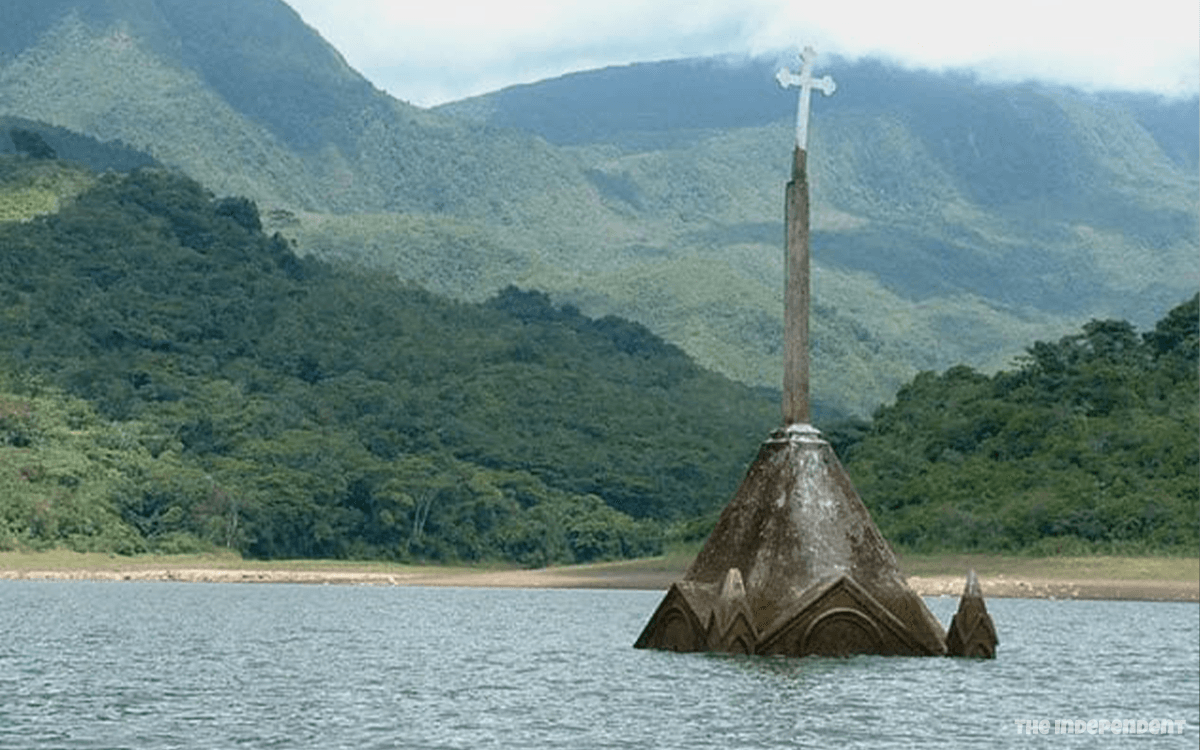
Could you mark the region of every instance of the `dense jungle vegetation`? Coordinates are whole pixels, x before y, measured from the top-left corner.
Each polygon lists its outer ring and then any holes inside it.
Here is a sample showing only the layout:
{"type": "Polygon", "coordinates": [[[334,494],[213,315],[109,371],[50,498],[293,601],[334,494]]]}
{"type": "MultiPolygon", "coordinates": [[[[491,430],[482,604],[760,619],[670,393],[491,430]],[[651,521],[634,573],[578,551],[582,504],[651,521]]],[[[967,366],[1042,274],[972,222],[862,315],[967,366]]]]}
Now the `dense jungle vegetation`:
{"type": "MultiPolygon", "coordinates": [[[[455,303],[381,275],[296,257],[286,239],[264,235],[255,204],[242,198],[216,199],[194,182],[160,169],[96,176],[66,204],[33,220],[0,222],[0,548],[61,546],[126,553],[229,547],[254,557],[374,557],[407,560],[511,560],[528,566],[654,554],[669,540],[702,538],[778,416],[777,398],[710,373],[639,325],[617,318],[591,319],[536,292],[509,288],[483,304],[455,303]]],[[[1121,321],[1097,321],[1057,343],[1036,343],[1014,371],[987,376],[963,367],[920,375],[871,421],[824,425],[886,536],[904,549],[1197,552],[1197,300],[1193,298],[1142,336],[1121,321]]],[[[23,169],[21,158],[0,162],[0,183],[23,169]]]]}
{"type": "Polygon", "coordinates": [[[404,559],[510,559],[533,564],[646,554],[661,549],[662,523],[687,518],[722,503],[774,418],[774,400],[698,368],[684,354],[636,325],[616,318],[590,319],[537,293],[509,289],[483,305],[451,302],[387,278],[298,259],[283,239],[262,235],[255,205],[243,199],[215,200],[195,183],[160,170],[143,170],[124,176],[109,173],[58,213],[0,226],[0,310],[8,394],[3,403],[0,545],[64,544],[129,552],[222,544],[254,556],[389,557],[404,559]]]}
{"type": "Polygon", "coordinates": [[[1200,296],[1169,311],[1153,330],[1139,336],[1126,321],[1090,321],[1079,334],[1032,345],[1015,369],[988,377],[963,366],[939,374],[923,373],[899,391],[895,404],[878,410],[861,440],[847,446],[843,456],[859,490],[888,539],[904,548],[929,551],[942,549],[1017,550],[1058,553],[1105,549],[1116,552],[1195,551],[1200,540],[1200,424],[1198,420],[1198,328],[1200,296]]]}

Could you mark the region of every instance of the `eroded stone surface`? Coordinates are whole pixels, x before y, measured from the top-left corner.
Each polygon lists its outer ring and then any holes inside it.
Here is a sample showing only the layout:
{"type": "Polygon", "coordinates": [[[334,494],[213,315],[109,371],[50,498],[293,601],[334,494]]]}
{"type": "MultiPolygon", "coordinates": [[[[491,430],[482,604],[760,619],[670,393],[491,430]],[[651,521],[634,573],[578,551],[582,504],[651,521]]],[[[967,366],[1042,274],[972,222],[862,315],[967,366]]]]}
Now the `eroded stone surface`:
{"type": "Polygon", "coordinates": [[[945,632],[919,596],[906,585],[891,548],[882,537],[829,444],[812,427],[792,425],[765,442],[734,497],[725,510],[707,542],[680,582],[674,584],[635,646],[681,650],[733,651],[729,644],[754,644],[741,652],[800,656],[810,654],[845,655],[860,653],[907,655],[944,655],[945,632]],[[734,639],[727,636],[740,614],[747,623],[734,639]],[[721,595],[736,588],[737,594],[721,595]]]}
{"type": "Polygon", "coordinates": [[[681,580],[673,584],[634,646],[686,651],[718,651],[802,656],[867,654],[936,655],[946,654],[945,630],[903,578],[892,550],[878,530],[829,444],[809,424],[809,201],[806,168],[806,132],[810,91],[814,86],[832,95],[835,84],[827,77],[819,82],[811,76],[813,50],[805,49],[801,74],[781,74],[780,83],[801,85],[797,143],[793,151],[793,168],[785,199],[787,266],[786,271],[783,411],[784,427],[766,441],[708,540],[681,580]]]}
{"type": "Polygon", "coordinates": [[[978,658],[994,658],[998,639],[993,622],[986,608],[979,583],[975,571],[970,569],[958,609],[952,620],[946,640],[947,655],[978,658]]]}

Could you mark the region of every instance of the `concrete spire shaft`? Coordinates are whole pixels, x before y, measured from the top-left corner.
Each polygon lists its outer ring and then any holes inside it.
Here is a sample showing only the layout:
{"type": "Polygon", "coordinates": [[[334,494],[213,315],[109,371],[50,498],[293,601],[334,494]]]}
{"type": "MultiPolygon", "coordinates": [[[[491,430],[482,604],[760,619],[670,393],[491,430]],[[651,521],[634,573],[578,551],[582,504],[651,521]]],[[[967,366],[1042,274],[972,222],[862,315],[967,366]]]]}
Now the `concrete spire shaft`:
{"type": "Polygon", "coordinates": [[[787,184],[785,209],[786,229],[785,298],[783,412],[784,426],[811,423],[809,376],[810,362],[809,326],[810,304],[809,194],[806,169],[808,124],[811,90],[815,88],[830,97],[836,90],[836,84],[828,74],[819,79],[813,77],[812,70],[816,54],[812,47],[806,47],[801,54],[801,67],[798,74],[785,69],[778,71],[777,80],[785,88],[795,86],[800,88],[791,181],[787,184]]]}
{"type": "Polygon", "coordinates": [[[785,210],[786,224],[785,312],[784,343],[783,425],[811,423],[809,374],[810,364],[809,331],[810,291],[809,194],[806,170],[806,151],[798,146],[794,149],[792,178],[787,185],[785,210]]]}

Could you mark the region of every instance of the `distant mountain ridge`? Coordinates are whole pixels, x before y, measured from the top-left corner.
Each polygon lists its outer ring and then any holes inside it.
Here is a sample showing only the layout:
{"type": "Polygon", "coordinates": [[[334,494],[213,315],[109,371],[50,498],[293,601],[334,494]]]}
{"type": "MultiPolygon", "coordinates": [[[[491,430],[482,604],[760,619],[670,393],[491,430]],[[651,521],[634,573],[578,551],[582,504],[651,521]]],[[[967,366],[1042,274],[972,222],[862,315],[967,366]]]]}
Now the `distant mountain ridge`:
{"type": "MultiPolygon", "coordinates": [[[[835,71],[839,89],[833,98],[816,97],[813,158],[836,183],[819,186],[834,194],[814,199],[867,218],[897,206],[880,206],[873,198],[886,197],[910,215],[888,217],[883,232],[852,233],[852,241],[838,241],[839,230],[825,231],[826,263],[878,273],[907,295],[922,298],[964,290],[1019,305],[1070,313],[1105,292],[1102,279],[1072,294],[1049,298],[1040,280],[1027,274],[1039,248],[1030,246],[1020,263],[979,264],[957,252],[973,240],[924,226],[912,210],[936,210],[929,202],[959,201],[1023,224],[1043,225],[1041,236],[1011,238],[1031,243],[1057,233],[1065,225],[1082,223],[1105,232],[1128,232],[1151,249],[1196,233],[1195,175],[1200,166],[1200,108],[1195,100],[1168,100],[1148,95],[1080,93],[1042,85],[1005,86],[982,84],[965,74],[940,75],[896,69],[871,60],[852,63],[832,58],[822,68],[835,71]],[[926,265],[938,273],[913,278],[907,254],[890,265],[885,249],[899,230],[924,249],[926,265]],[[1139,187],[1156,183],[1179,191],[1173,198],[1155,194],[1162,204],[1133,207],[1139,187]],[[905,184],[885,160],[894,154],[919,160],[905,184]],[[843,139],[879,148],[879,164],[865,163],[843,139]],[[919,153],[908,153],[878,137],[890,127],[919,153]],[[845,161],[862,178],[847,185],[835,178],[845,171],[845,161]],[[964,262],[967,267],[942,275],[946,262],[964,262]],[[862,194],[861,187],[875,188],[876,196],[862,194]]],[[[796,97],[774,84],[773,74],[783,62],[764,59],[732,63],[714,58],[613,67],[510,88],[442,106],[439,110],[493,125],[522,128],[563,146],[618,145],[628,154],[679,148],[714,131],[777,127],[796,97]]],[[[753,239],[775,242],[778,234],[777,222],[729,228],[753,239]]],[[[612,193],[620,179],[597,171],[608,188],[612,193]]],[[[1136,310],[1135,317],[1151,316],[1163,300],[1155,300],[1155,308],[1136,310]]],[[[631,197],[637,187],[626,178],[621,189],[631,197]]],[[[933,216],[936,223],[954,224],[952,217],[933,216]]]]}
{"type": "MultiPolygon", "coordinates": [[[[185,0],[61,0],[52,2],[17,0],[0,11],[0,92],[0,112],[48,122],[106,140],[119,139],[197,177],[218,192],[243,194],[264,202],[312,211],[413,210],[473,210],[464,204],[474,180],[461,161],[482,167],[502,160],[504,148],[530,151],[531,137],[492,138],[486,149],[457,121],[420,110],[380,92],[347,65],[341,56],[280,0],[219,0],[198,4],[185,0]]],[[[512,195],[513,184],[492,187],[493,193],[512,195]]]]}
{"type": "MultiPolygon", "coordinates": [[[[795,59],[770,57],[744,59],[715,57],[632,64],[579,72],[529,84],[518,85],[442,105],[434,109],[478,121],[535,132],[557,145],[622,142],[623,138],[650,134],[766,126],[794,112],[796,92],[778,87],[774,76],[781,67],[797,65],[795,59]]],[[[1014,91],[1059,92],[1128,110],[1171,159],[1185,169],[1200,169],[1200,113],[1195,97],[1170,99],[1156,95],[1113,92],[1090,94],[1031,83],[1019,86],[982,83],[968,70],[941,74],[897,68],[871,58],[851,62],[835,55],[817,57],[820,72],[835,74],[839,90],[833,98],[816,97],[814,108],[817,119],[845,107],[860,109],[874,108],[905,112],[925,120],[922,130],[937,128],[939,119],[970,127],[973,114],[989,114],[996,120],[1003,120],[1004,97],[1014,91]],[[971,99],[987,103],[972,113],[969,103],[971,99]]]]}
{"type": "Polygon", "coordinates": [[[268,128],[281,141],[293,146],[306,144],[318,148],[329,138],[338,138],[338,129],[330,125],[354,110],[395,104],[382,97],[286,5],[274,0],[207,0],[203,3],[174,0],[42,0],[36,3],[13,3],[0,30],[0,51],[12,59],[75,26],[99,36],[115,56],[139,46],[159,59],[194,72],[235,109],[268,128]]]}
{"type": "MultiPolygon", "coordinates": [[[[304,253],[380,268],[457,298],[479,300],[510,284],[541,289],[593,316],[616,314],[643,323],[709,367],[750,384],[774,388],[780,383],[782,190],[787,177],[794,98],[772,81],[775,60],[708,60],[649,63],[575,74],[422,111],[377,90],[280,0],[13,0],[0,9],[0,114],[45,122],[105,141],[117,140],[197,179],[219,195],[248,195],[260,204],[269,229],[281,231],[304,253]]],[[[1197,103],[1126,94],[1088,94],[1040,85],[991,86],[962,75],[936,75],[829,57],[818,61],[840,83],[837,95],[814,102],[810,169],[814,199],[814,391],[823,404],[866,415],[917,372],[964,362],[987,370],[1005,366],[1030,340],[1058,338],[1091,317],[1119,317],[1147,326],[1200,287],[1197,271],[1197,103]]]]}

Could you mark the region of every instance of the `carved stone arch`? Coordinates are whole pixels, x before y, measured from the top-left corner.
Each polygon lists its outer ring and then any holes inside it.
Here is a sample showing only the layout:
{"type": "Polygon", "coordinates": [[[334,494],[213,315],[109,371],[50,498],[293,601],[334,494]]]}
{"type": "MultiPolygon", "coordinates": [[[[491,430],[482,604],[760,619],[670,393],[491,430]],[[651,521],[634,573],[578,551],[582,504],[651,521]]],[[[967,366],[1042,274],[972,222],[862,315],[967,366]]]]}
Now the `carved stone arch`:
{"type": "Polygon", "coordinates": [[[678,583],[673,585],[635,644],[635,648],[649,648],[682,652],[704,651],[708,649],[708,640],[699,616],[678,583]]]}
{"type": "Polygon", "coordinates": [[[661,644],[660,648],[683,652],[699,651],[704,649],[704,640],[701,636],[702,632],[690,610],[679,605],[668,609],[664,612],[657,630],[656,638],[661,644]]]}
{"type": "Polygon", "coordinates": [[[803,632],[797,644],[796,653],[829,656],[845,656],[855,654],[877,654],[883,652],[884,638],[879,626],[866,614],[858,609],[847,607],[838,607],[827,610],[814,619],[803,632]]]}

